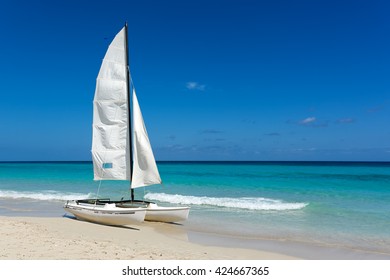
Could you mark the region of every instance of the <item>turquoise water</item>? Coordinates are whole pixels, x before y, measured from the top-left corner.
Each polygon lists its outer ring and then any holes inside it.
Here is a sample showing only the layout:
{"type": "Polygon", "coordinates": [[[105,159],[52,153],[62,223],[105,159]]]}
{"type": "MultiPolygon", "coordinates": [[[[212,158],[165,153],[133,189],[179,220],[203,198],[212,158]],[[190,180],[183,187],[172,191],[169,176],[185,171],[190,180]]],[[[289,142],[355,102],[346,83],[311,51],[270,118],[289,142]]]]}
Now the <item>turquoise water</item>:
{"type": "MultiPolygon", "coordinates": [[[[250,237],[315,243],[323,245],[390,254],[390,163],[362,163],[268,162],[252,163],[239,162],[219,163],[162,162],[157,164],[164,184],[136,190],[136,197],[153,200],[165,205],[176,204],[183,204],[191,206],[190,217],[184,226],[192,229],[250,237]]],[[[99,189],[99,197],[128,198],[128,182],[114,181],[103,181],[99,188],[99,182],[93,181],[92,163],[88,162],[68,163],[0,163],[0,215],[24,215],[28,213],[43,213],[31,211],[21,211],[21,206],[33,208],[42,206],[55,216],[64,214],[61,205],[65,200],[95,197],[99,189]]]]}

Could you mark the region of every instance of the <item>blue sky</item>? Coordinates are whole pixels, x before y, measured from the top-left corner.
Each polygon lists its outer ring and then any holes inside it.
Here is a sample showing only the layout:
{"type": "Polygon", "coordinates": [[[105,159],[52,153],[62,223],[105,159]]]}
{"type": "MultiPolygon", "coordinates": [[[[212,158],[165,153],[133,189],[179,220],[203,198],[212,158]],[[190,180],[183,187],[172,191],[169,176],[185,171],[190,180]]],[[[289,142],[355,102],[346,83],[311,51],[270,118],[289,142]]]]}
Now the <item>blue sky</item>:
{"type": "Polygon", "coordinates": [[[313,160],[390,161],[390,6],[387,1],[335,1],[331,0],[263,1],[215,1],[209,0],[167,1],[16,1],[1,1],[0,16],[1,63],[0,94],[0,160],[91,160],[92,103],[97,73],[109,42],[127,21],[129,25],[130,66],[142,111],[157,160],[313,160]]]}

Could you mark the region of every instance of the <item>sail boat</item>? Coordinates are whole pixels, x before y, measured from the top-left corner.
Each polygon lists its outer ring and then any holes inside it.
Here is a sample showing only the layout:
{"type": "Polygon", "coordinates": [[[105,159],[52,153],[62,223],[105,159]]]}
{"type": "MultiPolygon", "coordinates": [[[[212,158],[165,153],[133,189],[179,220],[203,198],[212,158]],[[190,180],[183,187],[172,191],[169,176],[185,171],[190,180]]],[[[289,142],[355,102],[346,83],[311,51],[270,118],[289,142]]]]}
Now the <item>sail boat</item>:
{"type": "Polygon", "coordinates": [[[147,133],[130,73],[128,61],[127,22],[110,44],[102,63],[97,79],[94,100],[92,154],[94,173],[94,180],[130,180],[130,190],[131,196],[129,200],[112,201],[108,199],[84,199],[67,201],[64,206],[65,210],[73,214],[78,219],[109,225],[129,225],[142,222],[146,220],[168,222],[179,222],[187,219],[190,207],[162,207],[153,202],[138,200],[134,200],[134,189],[162,183],[147,133]],[[130,90],[133,94],[130,100],[130,90]]]}

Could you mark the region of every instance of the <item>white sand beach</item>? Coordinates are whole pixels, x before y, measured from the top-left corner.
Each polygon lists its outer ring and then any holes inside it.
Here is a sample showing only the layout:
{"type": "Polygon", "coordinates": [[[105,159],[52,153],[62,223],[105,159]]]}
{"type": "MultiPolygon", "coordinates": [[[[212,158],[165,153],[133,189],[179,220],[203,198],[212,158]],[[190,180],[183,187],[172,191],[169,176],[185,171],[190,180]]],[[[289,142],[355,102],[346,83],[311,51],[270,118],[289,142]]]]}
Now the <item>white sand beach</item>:
{"type": "Polygon", "coordinates": [[[196,244],[188,241],[186,232],[178,225],[159,223],[150,223],[146,222],[133,228],[127,227],[113,227],[84,222],[65,217],[54,218],[40,217],[0,217],[0,259],[5,260],[125,260],[133,259],[142,260],[152,260],[156,259],[165,260],[171,259],[186,260],[203,260],[246,259],[259,260],[263,259],[274,260],[281,260],[296,259],[291,256],[277,253],[224,246],[209,246],[196,244]]]}

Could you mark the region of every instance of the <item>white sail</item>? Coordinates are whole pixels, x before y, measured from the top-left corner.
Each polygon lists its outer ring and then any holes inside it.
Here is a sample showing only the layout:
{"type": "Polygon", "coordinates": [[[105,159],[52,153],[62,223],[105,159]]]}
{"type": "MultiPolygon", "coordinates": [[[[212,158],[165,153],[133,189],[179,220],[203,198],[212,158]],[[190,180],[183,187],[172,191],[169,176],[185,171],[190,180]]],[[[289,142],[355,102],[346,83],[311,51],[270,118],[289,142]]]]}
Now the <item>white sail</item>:
{"type": "Polygon", "coordinates": [[[136,188],[156,184],[161,184],[161,179],[157,167],[146,129],[142,115],[136,95],[134,88],[133,90],[132,105],[133,113],[133,123],[132,127],[133,133],[133,174],[132,179],[131,188],[136,188]]]}
{"type": "Polygon", "coordinates": [[[129,119],[127,85],[127,69],[125,37],[125,28],[123,28],[116,36],[110,45],[103,60],[97,79],[94,100],[92,153],[94,170],[94,180],[129,180],[131,171],[130,164],[129,139],[128,126],[129,119]]]}

